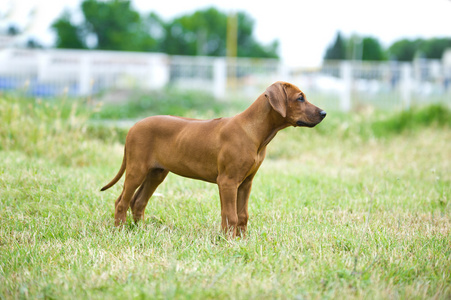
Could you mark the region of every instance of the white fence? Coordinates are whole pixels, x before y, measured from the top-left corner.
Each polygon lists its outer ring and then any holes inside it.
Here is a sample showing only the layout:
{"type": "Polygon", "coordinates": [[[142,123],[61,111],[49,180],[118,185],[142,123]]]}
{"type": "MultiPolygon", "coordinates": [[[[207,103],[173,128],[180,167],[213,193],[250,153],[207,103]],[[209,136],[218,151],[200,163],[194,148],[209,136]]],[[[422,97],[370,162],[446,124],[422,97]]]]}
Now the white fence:
{"type": "Polygon", "coordinates": [[[306,94],[309,99],[325,108],[334,108],[346,111],[363,106],[372,106],[380,108],[407,107],[415,103],[423,103],[436,101],[451,102],[451,66],[439,61],[418,60],[414,64],[389,62],[381,63],[328,61],[321,68],[309,69],[304,68],[294,69],[284,65],[277,60],[258,59],[170,56],[164,54],[103,51],[43,50],[5,49],[0,51],[0,90],[19,90],[30,95],[40,97],[67,95],[74,96],[85,96],[118,89],[159,89],[167,86],[183,89],[194,89],[209,91],[218,99],[226,99],[235,96],[256,98],[273,81],[284,80],[296,83],[306,94]]]}
{"type": "Polygon", "coordinates": [[[57,96],[63,94],[67,94],[75,96],[82,96],[95,93],[113,88],[161,88],[169,81],[168,64],[168,56],[161,54],[151,54],[118,52],[96,51],[35,50],[28,50],[8,49],[0,51],[0,89],[23,89],[36,96],[57,96]]]}
{"type": "Polygon", "coordinates": [[[446,65],[439,60],[418,60],[413,63],[381,62],[327,62],[318,70],[306,74],[305,70],[300,72],[297,82],[301,84],[303,88],[321,99],[326,98],[329,106],[335,104],[337,109],[346,111],[368,106],[384,109],[399,108],[408,108],[412,105],[441,102],[451,106],[451,65],[446,65]]]}

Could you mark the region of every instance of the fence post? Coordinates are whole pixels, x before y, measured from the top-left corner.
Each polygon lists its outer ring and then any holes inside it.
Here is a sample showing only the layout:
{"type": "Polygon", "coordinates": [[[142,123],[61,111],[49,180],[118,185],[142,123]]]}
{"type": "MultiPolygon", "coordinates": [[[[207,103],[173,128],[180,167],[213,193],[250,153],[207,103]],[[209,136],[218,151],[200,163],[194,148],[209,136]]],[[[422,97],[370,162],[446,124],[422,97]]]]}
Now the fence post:
{"type": "Polygon", "coordinates": [[[79,80],[79,93],[81,96],[85,96],[89,94],[91,91],[91,79],[90,60],[90,56],[88,55],[81,55],[80,58],[79,80]]]}
{"type": "Polygon", "coordinates": [[[169,57],[166,55],[152,54],[148,54],[149,75],[147,79],[147,88],[152,89],[158,89],[162,88],[168,84],[170,80],[170,66],[169,57]]]}
{"type": "Polygon", "coordinates": [[[411,101],[412,79],[412,66],[408,63],[403,63],[401,69],[401,95],[404,106],[405,109],[409,109],[411,105],[411,101]]]}
{"type": "Polygon", "coordinates": [[[227,82],[227,68],[226,59],[224,58],[217,58],[214,60],[213,67],[213,92],[214,96],[218,99],[223,99],[225,95],[227,82]]]}
{"type": "Polygon", "coordinates": [[[343,84],[343,88],[340,99],[340,106],[341,110],[346,112],[350,110],[351,108],[351,101],[352,79],[352,67],[351,63],[347,61],[343,61],[340,65],[340,76],[342,80],[343,84]]]}
{"type": "Polygon", "coordinates": [[[38,65],[37,80],[40,81],[44,81],[46,78],[46,71],[47,71],[50,60],[50,56],[47,52],[41,51],[37,54],[38,65]]]}

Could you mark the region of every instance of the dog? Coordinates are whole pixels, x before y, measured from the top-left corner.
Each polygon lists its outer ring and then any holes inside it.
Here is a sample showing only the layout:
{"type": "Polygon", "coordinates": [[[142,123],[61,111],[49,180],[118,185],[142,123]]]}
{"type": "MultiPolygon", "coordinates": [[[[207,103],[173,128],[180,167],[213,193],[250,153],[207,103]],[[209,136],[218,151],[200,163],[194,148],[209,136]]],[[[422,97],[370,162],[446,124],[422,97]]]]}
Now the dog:
{"type": "Polygon", "coordinates": [[[135,223],[143,218],[146,205],[159,184],[161,184],[169,172],[182,176],[218,184],[221,206],[221,227],[224,232],[233,236],[245,234],[249,217],[248,202],[254,177],[264,159],[268,143],[274,138],[278,131],[290,126],[301,127],[314,127],[326,117],[326,112],[307,101],[305,94],[296,85],[279,81],[270,86],[244,111],[233,117],[202,120],[171,116],[152,116],[139,121],[129,130],[126,139],[122,164],[115,178],[100,190],[104,191],[114,185],[127,169],[123,190],[115,202],[115,226],[119,226],[126,222],[126,213],[130,206],[135,223]]]}

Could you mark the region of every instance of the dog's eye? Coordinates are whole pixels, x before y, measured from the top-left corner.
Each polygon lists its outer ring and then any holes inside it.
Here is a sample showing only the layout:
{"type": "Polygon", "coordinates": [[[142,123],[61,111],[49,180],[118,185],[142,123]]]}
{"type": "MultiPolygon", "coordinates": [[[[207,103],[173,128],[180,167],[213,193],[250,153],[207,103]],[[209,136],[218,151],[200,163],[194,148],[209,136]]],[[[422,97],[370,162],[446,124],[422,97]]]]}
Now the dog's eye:
{"type": "Polygon", "coordinates": [[[302,95],[296,100],[303,102],[305,101],[304,97],[302,95]]]}

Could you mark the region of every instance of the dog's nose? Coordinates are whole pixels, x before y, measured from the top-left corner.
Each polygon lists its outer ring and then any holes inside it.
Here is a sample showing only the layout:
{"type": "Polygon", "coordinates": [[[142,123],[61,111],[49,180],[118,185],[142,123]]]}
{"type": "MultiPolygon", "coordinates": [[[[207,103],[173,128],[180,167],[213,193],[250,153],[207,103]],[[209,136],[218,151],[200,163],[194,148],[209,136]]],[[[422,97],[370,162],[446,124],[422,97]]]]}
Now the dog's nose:
{"type": "Polygon", "coordinates": [[[319,111],[321,112],[319,113],[322,119],[324,119],[325,118],[327,114],[326,111],[322,110],[323,111],[319,111]]]}

